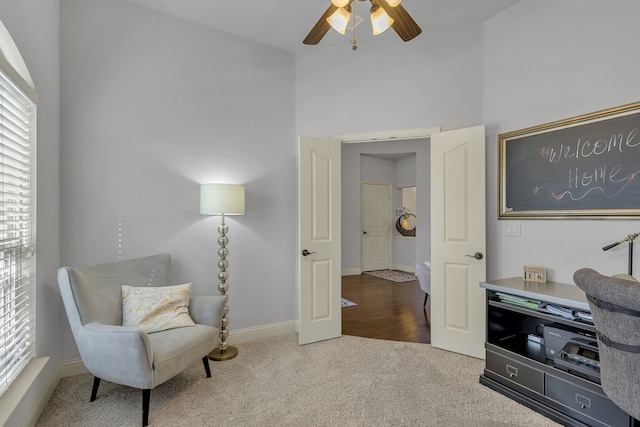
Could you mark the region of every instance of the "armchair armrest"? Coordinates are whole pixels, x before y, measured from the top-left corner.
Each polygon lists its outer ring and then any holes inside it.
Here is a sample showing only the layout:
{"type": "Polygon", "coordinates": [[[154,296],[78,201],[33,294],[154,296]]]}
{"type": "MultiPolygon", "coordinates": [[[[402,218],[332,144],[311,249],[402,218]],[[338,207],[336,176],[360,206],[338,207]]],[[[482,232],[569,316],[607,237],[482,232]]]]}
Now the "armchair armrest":
{"type": "Polygon", "coordinates": [[[221,324],[225,302],[225,298],[222,296],[197,296],[191,298],[189,308],[190,314],[195,323],[199,324],[203,324],[215,327],[219,329],[221,328],[221,324]]]}
{"type": "Polygon", "coordinates": [[[148,389],[153,387],[153,351],[147,333],[136,327],[107,325],[95,323],[89,323],[79,328],[77,340],[78,348],[86,368],[95,376],[112,382],[142,389],[148,389]]]}

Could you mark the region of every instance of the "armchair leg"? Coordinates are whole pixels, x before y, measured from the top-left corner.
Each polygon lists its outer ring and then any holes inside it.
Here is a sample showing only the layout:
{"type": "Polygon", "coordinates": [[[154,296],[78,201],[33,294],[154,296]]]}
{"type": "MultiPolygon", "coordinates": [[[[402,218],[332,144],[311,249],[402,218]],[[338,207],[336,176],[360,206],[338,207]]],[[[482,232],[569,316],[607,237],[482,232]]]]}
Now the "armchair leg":
{"type": "Polygon", "coordinates": [[[211,375],[209,363],[208,356],[206,356],[202,358],[203,363],[206,373],[207,378],[211,378],[211,375]]]}
{"type": "Polygon", "coordinates": [[[96,399],[97,393],[100,383],[101,379],[98,377],[94,377],[94,379],[91,396],[90,401],[91,402],[92,402],[96,399]]]}
{"type": "Polygon", "coordinates": [[[428,299],[429,295],[428,293],[425,293],[424,304],[423,302],[423,307],[425,307],[428,299]]]}
{"type": "Polygon", "coordinates": [[[143,389],[142,392],[143,396],[142,403],[143,409],[142,422],[142,426],[144,427],[148,426],[150,395],[151,389],[143,389]]]}

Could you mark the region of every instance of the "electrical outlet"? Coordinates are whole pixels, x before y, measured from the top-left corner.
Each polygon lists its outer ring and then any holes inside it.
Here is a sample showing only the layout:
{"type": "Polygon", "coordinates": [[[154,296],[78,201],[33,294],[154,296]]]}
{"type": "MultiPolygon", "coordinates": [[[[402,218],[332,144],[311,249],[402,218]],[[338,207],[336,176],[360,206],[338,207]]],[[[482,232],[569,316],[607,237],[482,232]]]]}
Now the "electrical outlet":
{"type": "Polygon", "coordinates": [[[518,221],[506,221],[505,228],[505,236],[516,237],[520,237],[521,233],[520,232],[520,222],[518,221]]]}

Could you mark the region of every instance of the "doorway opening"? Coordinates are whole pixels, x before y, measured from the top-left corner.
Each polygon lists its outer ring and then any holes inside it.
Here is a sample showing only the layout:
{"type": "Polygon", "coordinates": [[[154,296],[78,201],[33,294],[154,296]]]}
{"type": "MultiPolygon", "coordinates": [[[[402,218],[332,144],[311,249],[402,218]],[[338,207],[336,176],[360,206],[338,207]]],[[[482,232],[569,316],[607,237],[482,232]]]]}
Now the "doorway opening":
{"type": "Polygon", "coordinates": [[[361,201],[361,192],[365,183],[387,183],[391,188],[391,202],[388,207],[386,220],[389,233],[388,269],[414,274],[416,262],[429,261],[430,243],[430,137],[414,139],[364,142],[359,144],[342,144],[342,296],[358,305],[342,308],[342,334],[400,341],[430,343],[430,303],[424,306],[425,294],[420,287],[417,276],[414,281],[398,283],[361,273],[378,268],[368,268],[369,255],[376,252],[367,249],[364,231],[368,233],[366,203],[361,201]],[[412,213],[410,229],[414,230],[413,235],[404,235],[396,229],[396,224],[406,212],[412,213]]]}
{"type": "MultiPolygon", "coordinates": [[[[429,147],[423,159],[417,151],[416,182],[430,182],[429,188],[424,188],[429,197],[421,197],[417,186],[417,207],[423,202],[430,217],[426,224],[434,223],[433,229],[425,226],[428,236],[418,233],[416,241],[416,260],[430,260],[431,268],[430,316],[431,346],[479,358],[484,357],[484,324],[486,313],[483,289],[476,285],[486,279],[486,261],[467,255],[486,251],[485,142],[485,127],[480,125],[439,133],[439,129],[427,134],[411,135],[428,139],[429,147]]],[[[343,183],[343,179],[353,175],[353,171],[345,170],[340,143],[346,141],[337,135],[332,139],[300,136],[298,209],[300,217],[299,247],[301,254],[299,265],[299,308],[300,312],[299,343],[304,344],[337,337],[341,334],[342,319],[341,300],[341,275],[348,275],[346,257],[359,253],[360,224],[341,224],[350,198],[344,190],[351,181],[343,183]],[[344,238],[343,234],[355,233],[355,238],[344,238]],[[318,239],[318,230],[324,233],[318,239]],[[305,258],[314,253],[313,259],[305,258]],[[317,167],[310,166],[312,160],[317,167]]],[[[355,183],[356,195],[359,187],[357,178],[355,183]]],[[[419,217],[416,226],[422,230],[419,217]]]]}

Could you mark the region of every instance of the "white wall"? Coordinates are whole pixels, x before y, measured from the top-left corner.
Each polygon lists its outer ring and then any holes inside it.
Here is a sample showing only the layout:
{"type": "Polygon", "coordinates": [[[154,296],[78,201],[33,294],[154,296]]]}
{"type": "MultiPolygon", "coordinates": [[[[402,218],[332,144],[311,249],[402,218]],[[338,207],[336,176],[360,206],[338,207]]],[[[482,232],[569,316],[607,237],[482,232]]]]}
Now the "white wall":
{"type": "MultiPolygon", "coordinates": [[[[294,201],[297,178],[297,148],[294,130],[294,54],[164,15],[117,0],[61,0],[62,125],[61,164],[62,202],[62,263],[76,266],[167,252],[172,255],[172,278],[175,283],[193,282],[193,294],[217,294],[217,228],[220,218],[199,215],[199,183],[228,182],[246,186],[246,215],[229,218],[229,327],[230,331],[297,319],[297,282],[292,264],[296,258],[296,213],[294,201]]],[[[63,359],[78,357],[71,334],[65,324],[62,355],[63,359]]]]}
{"type": "MultiPolygon", "coordinates": [[[[440,127],[445,130],[482,124],[482,26],[470,26],[434,32],[425,27],[421,36],[407,43],[396,37],[375,38],[374,42],[360,43],[358,50],[353,52],[347,36],[344,46],[319,49],[311,48],[296,56],[296,132],[303,135],[329,137],[335,134],[430,127],[440,127]]],[[[359,183],[351,176],[358,173],[343,148],[342,193],[343,206],[342,269],[359,268],[359,234],[359,225],[345,221],[345,212],[357,209],[354,200],[359,204],[359,183]]],[[[418,232],[415,255],[418,260],[430,259],[430,235],[418,232]]],[[[417,155],[418,168],[416,181],[428,183],[430,158],[427,150],[417,155]]],[[[429,188],[423,188],[418,195],[419,211],[430,212],[429,188]]],[[[418,217],[418,230],[428,230],[428,221],[423,225],[418,217]]]]}
{"type": "MultiPolygon", "coordinates": [[[[22,53],[40,96],[38,115],[38,354],[52,357],[50,363],[13,416],[11,425],[20,425],[59,360],[77,357],[59,301],[54,270],[62,264],[84,264],[165,251],[174,255],[174,281],[194,281],[194,293],[208,293],[216,286],[216,219],[198,215],[198,183],[225,180],[247,186],[247,215],[230,219],[230,329],[297,319],[296,238],[297,134],[328,136],[339,133],[440,126],[443,130],[487,124],[488,278],[519,275],[524,264],[547,265],[550,279],[570,283],[573,270],[587,265],[608,273],[626,271],[626,245],[604,252],[601,247],[639,230],[639,220],[521,220],[521,238],[504,237],[505,221],[497,221],[497,134],[639,100],[637,30],[640,3],[635,0],[523,0],[483,25],[425,32],[408,44],[390,37],[363,44],[354,53],[345,37],[345,47],[310,49],[294,58],[292,54],[112,0],[63,0],[58,24],[59,0],[0,0],[0,16],[22,53]],[[382,102],[374,82],[389,90],[382,102]]],[[[428,246],[417,248],[417,259],[428,257],[428,246]]],[[[425,172],[416,176],[417,182],[428,181],[425,172]]]]}
{"type": "Polygon", "coordinates": [[[601,247],[640,230],[640,220],[521,220],[521,238],[505,237],[504,229],[508,221],[497,221],[497,134],[637,101],[640,97],[637,73],[640,63],[635,44],[639,3],[633,0],[552,0],[530,1],[524,0],[485,23],[481,30],[473,26],[435,32],[426,31],[418,38],[407,44],[394,44],[392,39],[377,41],[375,46],[361,45],[355,53],[347,47],[306,51],[296,57],[296,107],[298,132],[309,135],[328,136],[341,133],[434,126],[440,126],[445,130],[485,123],[487,128],[487,278],[520,276],[523,265],[542,265],[548,267],[548,279],[572,284],[572,273],[582,266],[592,266],[605,273],[626,272],[627,244],[603,253],[601,247]],[[391,89],[386,103],[375,99],[373,81],[391,89]]]}
{"type": "MultiPolygon", "coordinates": [[[[25,419],[60,362],[60,341],[61,305],[56,278],[56,271],[60,264],[59,205],[59,122],[60,116],[59,103],[60,99],[59,72],[59,0],[0,0],[0,18],[20,51],[35,85],[39,98],[37,114],[37,203],[38,207],[37,230],[37,270],[36,274],[37,294],[36,333],[37,337],[36,352],[39,357],[50,357],[48,362],[14,412],[8,417],[7,426],[18,426],[25,419]]],[[[3,399],[8,399],[6,394],[3,399]]]]}
{"type": "Polygon", "coordinates": [[[392,185],[392,189],[395,184],[396,172],[396,163],[394,159],[388,159],[362,154],[360,157],[360,181],[388,183],[392,185]]]}
{"type": "MultiPolygon", "coordinates": [[[[396,184],[398,188],[411,187],[416,187],[416,158],[415,154],[413,155],[406,156],[397,159],[396,180],[396,184]]],[[[398,208],[402,208],[402,206],[398,206],[398,208]]]]}
{"type": "MultiPolygon", "coordinates": [[[[602,247],[640,230],[640,220],[521,220],[521,237],[506,237],[504,231],[507,221],[497,221],[497,134],[640,101],[639,59],[637,41],[640,3],[635,0],[537,0],[521,1],[484,25],[484,121],[487,126],[487,160],[488,278],[520,276],[523,265],[547,266],[548,280],[571,283],[573,272],[582,267],[591,267],[607,274],[627,271],[628,244],[623,244],[604,253],[602,247]]],[[[640,269],[636,260],[634,273],[640,269]]]]}
{"type": "Polygon", "coordinates": [[[431,31],[427,26],[418,38],[406,43],[396,36],[360,43],[357,51],[352,51],[347,35],[344,46],[318,49],[311,47],[296,56],[296,119],[297,133],[310,136],[331,136],[335,134],[441,126],[443,130],[482,124],[482,26],[470,26],[440,31],[431,31]]]}

